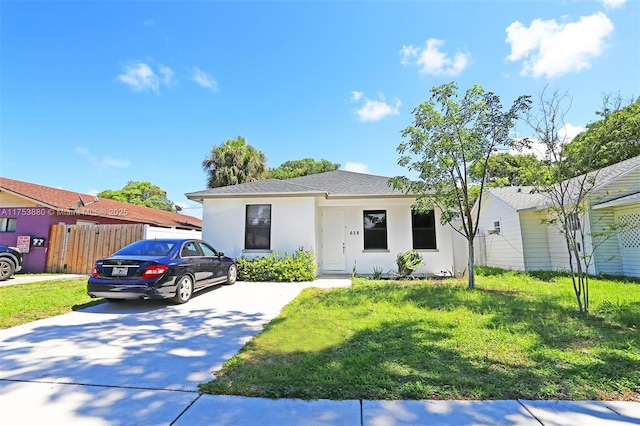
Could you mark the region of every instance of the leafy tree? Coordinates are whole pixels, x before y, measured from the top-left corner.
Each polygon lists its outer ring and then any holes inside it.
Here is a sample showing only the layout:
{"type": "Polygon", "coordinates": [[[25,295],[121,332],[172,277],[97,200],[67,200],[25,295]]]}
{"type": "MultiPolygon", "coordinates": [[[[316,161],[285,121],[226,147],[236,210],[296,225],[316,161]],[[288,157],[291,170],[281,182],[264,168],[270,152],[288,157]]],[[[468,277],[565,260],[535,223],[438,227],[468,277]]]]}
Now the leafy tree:
{"type": "MultiPolygon", "coordinates": [[[[510,186],[532,186],[539,182],[543,182],[549,180],[548,170],[544,162],[540,160],[533,154],[521,154],[515,155],[505,152],[499,152],[490,156],[486,164],[486,182],[487,186],[497,187],[510,186]]],[[[478,162],[473,164],[470,170],[471,178],[475,181],[480,181],[485,171],[482,162],[478,162]]]]}
{"type": "Polygon", "coordinates": [[[267,177],[277,179],[286,179],[337,170],[341,165],[324,159],[317,161],[311,158],[306,158],[301,160],[294,160],[286,161],[276,168],[268,171],[267,177]]]}
{"type": "Polygon", "coordinates": [[[575,164],[574,176],[586,173],[591,169],[599,169],[636,156],[640,155],[640,99],[622,108],[622,100],[618,97],[605,96],[602,110],[597,113],[602,119],[587,125],[587,130],[576,136],[566,147],[566,160],[570,163],[575,164]]]}
{"type": "Polygon", "coordinates": [[[167,198],[166,192],[159,187],[148,182],[143,182],[129,181],[121,190],[106,190],[97,194],[98,197],[110,199],[153,208],[162,210],[175,212],[174,203],[167,198]]]}
{"type": "Polygon", "coordinates": [[[212,188],[231,185],[239,184],[263,179],[266,168],[266,158],[265,154],[248,144],[242,136],[235,139],[230,139],[220,145],[213,147],[210,153],[202,162],[203,170],[207,172],[208,176],[207,181],[208,188],[212,188]]]}
{"type": "Polygon", "coordinates": [[[420,178],[412,181],[405,177],[396,177],[390,180],[393,187],[416,196],[415,210],[420,211],[432,210],[435,205],[442,211],[441,223],[450,225],[468,241],[468,288],[475,288],[474,257],[474,239],[477,233],[480,209],[473,213],[474,190],[480,202],[487,177],[487,164],[491,155],[500,148],[514,143],[510,137],[510,133],[520,113],[527,111],[530,107],[529,97],[521,95],[505,113],[498,96],[476,85],[467,91],[461,100],[457,94],[458,86],[454,81],[432,89],[430,100],[422,103],[412,111],[415,117],[413,124],[402,131],[402,135],[410,140],[401,143],[397,149],[400,155],[398,163],[409,170],[418,172],[420,178]],[[472,179],[471,170],[472,164],[480,164],[480,174],[472,179]]]}

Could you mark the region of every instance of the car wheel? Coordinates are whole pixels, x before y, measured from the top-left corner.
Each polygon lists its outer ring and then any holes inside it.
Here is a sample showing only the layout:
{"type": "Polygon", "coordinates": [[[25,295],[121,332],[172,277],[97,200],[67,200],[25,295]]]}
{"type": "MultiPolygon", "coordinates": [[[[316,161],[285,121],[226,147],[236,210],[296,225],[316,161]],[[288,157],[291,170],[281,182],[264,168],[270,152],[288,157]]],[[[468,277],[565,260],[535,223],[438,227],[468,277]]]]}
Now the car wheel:
{"type": "Polygon", "coordinates": [[[15,268],[14,264],[10,260],[2,258],[1,260],[0,258],[0,281],[3,281],[8,279],[14,272],[15,268]]]}
{"type": "Polygon", "coordinates": [[[227,285],[231,285],[235,283],[237,279],[237,268],[235,264],[231,264],[227,272],[227,279],[226,283],[227,285]]]}
{"type": "Polygon", "coordinates": [[[191,298],[193,291],[193,281],[191,277],[186,275],[179,279],[178,285],[177,285],[175,297],[173,299],[175,302],[180,304],[185,303],[191,298]]]}

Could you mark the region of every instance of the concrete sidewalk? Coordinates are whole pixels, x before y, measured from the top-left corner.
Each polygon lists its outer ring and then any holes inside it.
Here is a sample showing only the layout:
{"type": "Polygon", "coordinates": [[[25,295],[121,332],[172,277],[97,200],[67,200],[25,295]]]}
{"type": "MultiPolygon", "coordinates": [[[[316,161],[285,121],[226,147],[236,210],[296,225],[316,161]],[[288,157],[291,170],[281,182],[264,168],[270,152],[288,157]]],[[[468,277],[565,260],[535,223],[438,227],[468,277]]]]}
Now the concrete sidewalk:
{"type": "Polygon", "coordinates": [[[590,426],[640,424],[640,403],[628,402],[559,401],[439,401],[431,400],[409,401],[331,401],[327,400],[309,401],[286,399],[273,400],[269,399],[203,395],[173,424],[179,426],[195,425],[238,426],[261,425],[267,426],[298,425],[408,426],[419,425],[584,425],[590,426]]]}
{"type": "Polygon", "coordinates": [[[11,425],[38,424],[56,425],[77,424],[103,425],[234,426],[392,426],[437,425],[464,426],[468,425],[623,426],[640,424],[640,402],[601,401],[439,401],[431,400],[409,401],[367,401],[349,400],[343,401],[251,398],[231,396],[200,395],[196,392],[175,391],[158,389],[144,389],[32,382],[12,382],[0,380],[0,418],[2,424],[11,425]]]}

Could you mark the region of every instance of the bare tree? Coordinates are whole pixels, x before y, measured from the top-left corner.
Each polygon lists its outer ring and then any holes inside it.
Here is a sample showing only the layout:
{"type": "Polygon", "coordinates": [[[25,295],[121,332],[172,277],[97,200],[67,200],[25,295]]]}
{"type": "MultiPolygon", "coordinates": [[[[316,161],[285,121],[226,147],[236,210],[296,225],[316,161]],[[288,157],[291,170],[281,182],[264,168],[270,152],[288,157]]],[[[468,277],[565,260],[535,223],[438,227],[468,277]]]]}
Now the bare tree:
{"type": "MultiPolygon", "coordinates": [[[[621,229],[619,224],[604,225],[599,232],[586,231],[585,227],[589,210],[589,203],[594,196],[593,192],[599,180],[599,171],[595,161],[596,155],[605,139],[606,131],[602,132],[603,138],[594,138],[588,149],[584,150],[581,166],[567,159],[567,137],[563,131],[565,124],[564,118],[571,106],[571,101],[567,94],[561,94],[556,90],[549,93],[546,86],[539,96],[538,108],[528,113],[526,120],[533,130],[536,139],[546,147],[546,165],[553,179],[547,183],[540,183],[535,190],[547,197],[546,215],[542,222],[557,229],[563,235],[568,257],[568,264],[579,312],[589,313],[589,268],[593,265],[595,249],[621,229]],[[587,234],[591,244],[587,246],[587,234]]],[[[614,102],[617,107],[612,108],[612,99],[604,96],[602,112],[597,113],[605,119],[619,108],[620,103],[614,102]]]]}

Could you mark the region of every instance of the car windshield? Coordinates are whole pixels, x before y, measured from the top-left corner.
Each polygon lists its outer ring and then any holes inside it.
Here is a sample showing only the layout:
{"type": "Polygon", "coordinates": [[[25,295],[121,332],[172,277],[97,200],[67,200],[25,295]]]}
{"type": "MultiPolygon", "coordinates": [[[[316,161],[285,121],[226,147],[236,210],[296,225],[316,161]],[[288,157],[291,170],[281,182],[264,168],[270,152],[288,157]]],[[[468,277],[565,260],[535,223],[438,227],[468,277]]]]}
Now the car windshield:
{"type": "Polygon", "coordinates": [[[140,241],[136,242],[129,245],[116,252],[115,255],[137,256],[167,256],[176,243],[168,241],[144,240],[140,241]]]}

